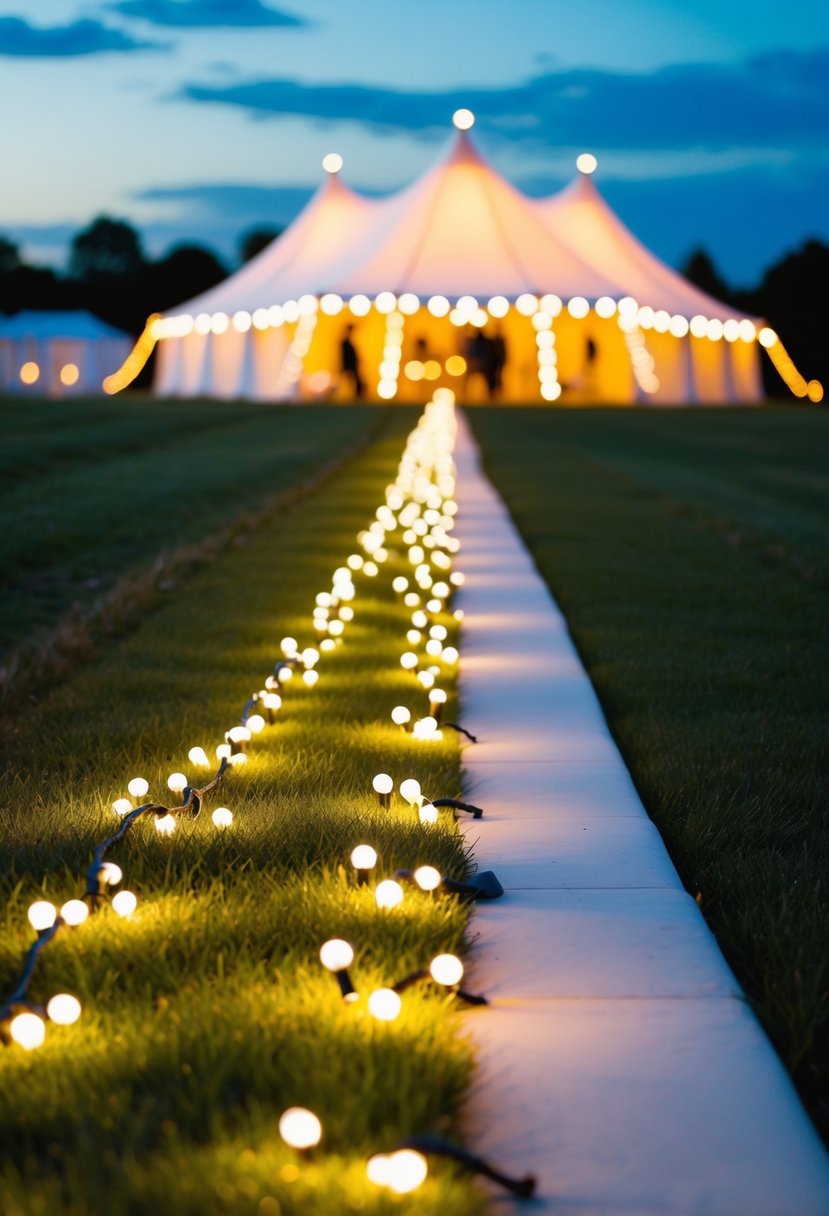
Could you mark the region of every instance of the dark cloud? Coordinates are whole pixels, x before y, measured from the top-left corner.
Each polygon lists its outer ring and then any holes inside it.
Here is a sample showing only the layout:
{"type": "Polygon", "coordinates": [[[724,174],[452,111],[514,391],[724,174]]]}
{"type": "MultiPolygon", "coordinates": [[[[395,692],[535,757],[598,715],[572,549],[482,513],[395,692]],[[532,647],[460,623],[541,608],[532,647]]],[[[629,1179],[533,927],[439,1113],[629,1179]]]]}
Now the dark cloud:
{"type": "Polygon", "coordinates": [[[743,64],[699,64],[677,65],[638,75],[592,69],[572,69],[545,72],[524,83],[503,88],[481,86],[437,93],[348,84],[310,84],[284,79],[260,80],[224,85],[186,84],[180,95],[192,100],[241,107],[256,116],[297,115],[328,122],[353,121],[378,131],[404,130],[425,136],[445,127],[455,107],[472,107],[481,126],[496,134],[509,127],[510,140],[520,129],[522,142],[544,148],[578,145],[666,150],[693,147],[808,145],[824,141],[829,125],[829,47],[809,52],[781,51],[759,56],[743,64]]]}
{"type": "Polygon", "coordinates": [[[143,19],[159,26],[179,28],[232,28],[279,27],[292,28],[303,27],[309,24],[304,18],[263,4],[261,0],[120,0],[109,6],[110,10],[124,16],[143,19]]]}
{"type": "Polygon", "coordinates": [[[194,183],[184,185],[151,187],[135,193],[133,197],[136,201],[178,204],[180,212],[199,221],[230,220],[240,226],[259,223],[287,224],[309,200],[315,187],[296,185],[273,185],[238,183],[194,183]]]}
{"type": "Polygon", "coordinates": [[[91,19],[80,19],[66,26],[37,27],[16,16],[0,17],[0,56],[40,58],[58,58],[83,56],[109,52],[127,52],[143,50],[169,50],[166,44],[137,39],[120,30],[91,19]]]}

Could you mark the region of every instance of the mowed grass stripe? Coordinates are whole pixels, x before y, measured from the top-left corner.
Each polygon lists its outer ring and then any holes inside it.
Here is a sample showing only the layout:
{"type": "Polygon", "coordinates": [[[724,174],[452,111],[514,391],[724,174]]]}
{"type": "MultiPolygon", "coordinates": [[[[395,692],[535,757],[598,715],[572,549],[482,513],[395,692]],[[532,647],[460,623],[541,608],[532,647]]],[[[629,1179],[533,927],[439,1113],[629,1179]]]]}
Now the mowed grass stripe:
{"type": "Polygon", "coordinates": [[[475,410],[469,416],[486,464],[564,613],[626,761],[689,891],[700,896],[703,911],[824,1134],[829,1130],[829,828],[825,812],[827,760],[826,683],[829,559],[825,545],[829,497],[829,421],[823,413],[791,407],[785,410],[590,411],[475,410]]]}
{"type": "MultiPolygon", "coordinates": [[[[384,1026],[341,1000],[336,984],[318,962],[319,944],[330,936],[346,936],[355,946],[354,980],[362,993],[394,982],[438,953],[462,948],[467,912],[457,901],[410,890],[401,908],[382,914],[368,889],[355,887],[348,859],[353,844],[369,840],[380,853],[379,876],[424,862],[461,877],[470,864],[451,819],[427,832],[407,809],[380,810],[370,786],[375,771],[415,776],[434,797],[459,791],[459,756],[454,738],[419,749],[387,716],[398,701],[426,713],[426,696],[399,666],[407,614],[384,580],[362,580],[344,645],[322,663],[317,687],[287,689],[280,725],[258,739],[246,768],[232,775],[202,816],[166,840],[140,826],[113,855],[141,901],[133,923],[102,914],[46,951],[32,995],[67,989],[82,998],[85,1013],[76,1027],[52,1029],[39,1053],[0,1052],[0,1206],[6,1214],[87,1213],[91,1205],[111,1213],[302,1213],[483,1210],[478,1192],[445,1168],[402,1204],[365,1181],[364,1157],[417,1130],[456,1131],[473,1058],[452,999],[423,985],[409,991],[399,1020],[384,1026]],[[278,1138],[277,1116],[291,1104],[309,1105],[324,1120],[325,1142],[314,1162],[299,1164],[278,1138]],[[233,829],[218,835],[208,816],[217,801],[235,812],[233,829]]],[[[78,890],[74,879],[113,820],[110,802],[139,771],[157,792],[197,742],[210,752],[271,668],[285,633],[312,644],[311,608],[382,499],[417,413],[401,409],[387,413],[384,434],[294,511],[197,575],[136,631],[57,689],[23,725],[14,742],[2,793],[6,845],[1,880],[5,923],[0,950],[0,982],[9,989],[26,943],[25,907],[39,892],[56,901],[78,890]]]]}
{"type": "MultiPolygon", "coordinates": [[[[13,421],[16,410],[40,417],[45,437],[37,438],[29,426],[19,444],[41,463],[34,474],[19,482],[5,477],[6,492],[0,493],[0,511],[7,522],[0,535],[0,560],[4,573],[4,592],[0,602],[0,650],[21,642],[34,629],[51,625],[74,604],[88,606],[125,573],[171,547],[196,541],[245,508],[254,508],[267,495],[284,490],[369,432],[380,412],[370,407],[333,409],[329,407],[244,407],[236,403],[154,402],[115,399],[107,403],[107,422],[100,422],[103,406],[95,406],[90,423],[60,434],[59,442],[48,433],[55,403],[4,400],[1,412],[13,421]]],[[[72,411],[76,403],[64,402],[61,408],[72,411]]]]}

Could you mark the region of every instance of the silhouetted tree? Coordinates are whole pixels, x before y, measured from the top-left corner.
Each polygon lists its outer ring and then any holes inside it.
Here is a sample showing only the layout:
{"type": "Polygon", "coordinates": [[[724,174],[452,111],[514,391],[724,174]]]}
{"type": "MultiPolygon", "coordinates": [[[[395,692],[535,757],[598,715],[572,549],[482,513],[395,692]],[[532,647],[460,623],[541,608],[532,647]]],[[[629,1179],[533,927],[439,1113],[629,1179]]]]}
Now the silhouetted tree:
{"type": "Polygon", "coordinates": [[[0,276],[4,276],[10,274],[19,269],[22,264],[18,246],[10,240],[0,235],[0,276]]]}
{"type": "Polygon", "coordinates": [[[212,252],[202,247],[193,245],[181,245],[174,248],[151,266],[146,283],[146,296],[150,312],[170,309],[213,287],[227,277],[227,270],[212,252]]]}
{"type": "Polygon", "coordinates": [[[239,239],[239,250],[242,263],[246,263],[251,260],[281,235],[283,229],[270,227],[263,227],[250,230],[239,239]]]}
{"type": "Polygon", "coordinates": [[[732,294],[731,290],[722,278],[717,270],[712,258],[704,249],[698,249],[693,251],[682,270],[685,278],[703,291],[719,300],[729,301],[732,294]]]}
{"type": "Polygon", "coordinates": [[[69,264],[69,276],[85,283],[106,277],[135,278],[144,270],[145,262],[139,235],[133,227],[125,221],[102,216],[94,220],[89,227],[74,236],[72,240],[69,264]]]}
{"type": "MultiPolygon", "coordinates": [[[[753,312],[767,319],[780,336],[798,368],[807,379],[816,378],[829,385],[829,345],[826,340],[826,309],[825,300],[826,284],[829,279],[829,246],[817,240],[809,240],[799,249],[787,255],[767,271],[759,287],[747,297],[753,312]]],[[[775,391],[779,391],[779,382],[772,372],[771,383],[767,375],[767,382],[775,391]]]]}

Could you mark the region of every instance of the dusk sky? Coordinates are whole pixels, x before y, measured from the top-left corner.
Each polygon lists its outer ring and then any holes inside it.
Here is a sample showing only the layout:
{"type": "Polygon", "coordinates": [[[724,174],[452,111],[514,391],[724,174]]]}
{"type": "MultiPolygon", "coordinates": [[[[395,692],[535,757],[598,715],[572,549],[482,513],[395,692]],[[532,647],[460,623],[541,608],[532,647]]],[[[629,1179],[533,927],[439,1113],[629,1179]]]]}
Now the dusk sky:
{"type": "Polygon", "coordinates": [[[178,241],[206,242],[233,263],[239,235],[255,225],[287,223],[319,182],[321,156],[334,149],[345,156],[344,179],[359,190],[386,191],[408,183],[440,152],[455,107],[468,106],[477,113],[476,140],[498,169],[531,194],[550,193],[571,179],[576,154],[587,149],[599,156],[598,186],[637,235],[674,266],[703,244],[732,284],[752,285],[770,263],[811,236],[829,241],[829,9],[824,0],[695,0],[477,0],[289,0],[277,6],[276,0],[0,0],[0,79],[2,90],[0,232],[20,242],[28,259],[62,264],[69,236],[101,212],[128,219],[142,231],[148,252],[156,256],[178,241]]]}

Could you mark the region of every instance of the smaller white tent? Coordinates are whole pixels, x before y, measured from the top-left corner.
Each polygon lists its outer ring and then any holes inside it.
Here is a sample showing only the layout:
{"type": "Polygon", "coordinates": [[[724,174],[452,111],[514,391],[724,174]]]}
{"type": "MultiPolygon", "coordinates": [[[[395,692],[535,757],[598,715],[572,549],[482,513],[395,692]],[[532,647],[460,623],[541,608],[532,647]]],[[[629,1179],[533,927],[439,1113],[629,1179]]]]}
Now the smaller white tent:
{"type": "Polygon", "coordinates": [[[131,352],[132,340],[128,335],[103,322],[88,311],[64,312],[42,311],[24,311],[9,317],[0,316],[0,390],[9,393],[61,397],[103,393],[103,379],[117,370],[131,352]]]}

